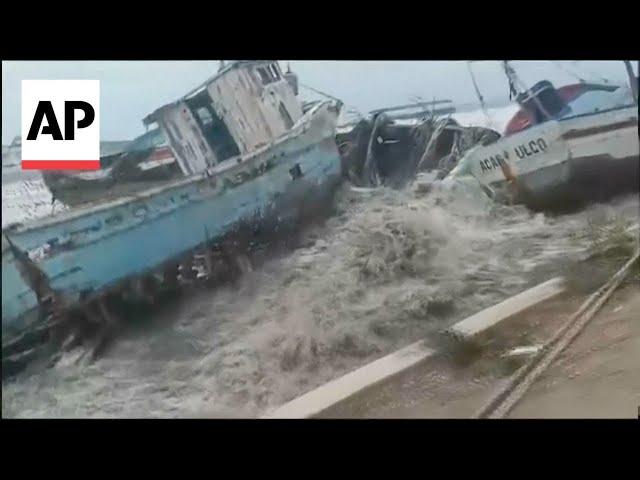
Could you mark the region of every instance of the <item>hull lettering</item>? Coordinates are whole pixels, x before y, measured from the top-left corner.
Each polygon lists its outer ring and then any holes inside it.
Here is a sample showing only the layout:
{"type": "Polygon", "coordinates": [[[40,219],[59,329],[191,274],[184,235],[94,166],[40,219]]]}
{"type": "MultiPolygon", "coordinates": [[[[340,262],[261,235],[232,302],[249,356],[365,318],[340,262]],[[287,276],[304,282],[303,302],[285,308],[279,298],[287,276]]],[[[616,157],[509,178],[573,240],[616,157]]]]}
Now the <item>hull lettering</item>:
{"type": "MultiPolygon", "coordinates": [[[[520,159],[526,158],[545,152],[548,148],[547,142],[542,138],[538,138],[528,142],[528,143],[516,146],[513,150],[516,156],[520,159]]],[[[504,162],[509,160],[509,152],[505,151],[502,155],[498,154],[479,161],[480,163],[481,171],[486,172],[500,168],[504,162]]]]}

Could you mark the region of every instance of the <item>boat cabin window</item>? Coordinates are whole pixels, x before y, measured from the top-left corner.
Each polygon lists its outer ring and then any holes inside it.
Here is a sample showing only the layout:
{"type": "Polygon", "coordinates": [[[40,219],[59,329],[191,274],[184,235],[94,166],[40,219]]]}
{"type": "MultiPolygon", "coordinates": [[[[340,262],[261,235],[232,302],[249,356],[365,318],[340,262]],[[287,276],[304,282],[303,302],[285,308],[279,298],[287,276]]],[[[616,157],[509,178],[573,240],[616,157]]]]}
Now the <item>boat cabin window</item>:
{"type": "Polygon", "coordinates": [[[291,117],[286,108],[282,102],[280,102],[279,105],[279,110],[282,117],[284,121],[286,129],[290,129],[294,124],[294,123],[291,117]]]}
{"type": "Polygon", "coordinates": [[[227,126],[223,120],[217,115],[211,103],[211,99],[206,91],[205,91],[186,101],[193,113],[200,130],[200,134],[205,140],[213,152],[218,161],[221,161],[240,154],[240,151],[227,126]]]}
{"type": "Polygon", "coordinates": [[[520,94],[516,99],[519,104],[530,113],[536,124],[542,123],[550,119],[547,114],[552,118],[559,116],[566,110],[566,105],[551,82],[544,80],[537,83],[529,90],[520,94]]]}
{"type": "Polygon", "coordinates": [[[270,67],[271,70],[275,79],[276,80],[280,80],[281,76],[276,65],[277,64],[271,64],[270,67]]]}
{"type": "Polygon", "coordinates": [[[270,78],[268,74],[264,68],[259,68],[261,67],[257,68],[257,71],[260,77],[263,84],[265,85],[269,83],[270,83],[270,78]]]}
{"type": "Polygon", "coordinates": [[[258,73],[263,84],[266,85],[277,81],[281,79],[281,76],[275,64],[270,64],[263,67],[257,67],[256,69],[258,73]]]}
{"type": "Polygon", "coordinates": [[[618,88],[614,91],[607,91],[601,90],[587,91],[569,103],[571,110],[570,115],[582,115],[591,113],[595,113],[599,111],[630,106],[634,104],[633,96],[629,88],[618,88]]]}

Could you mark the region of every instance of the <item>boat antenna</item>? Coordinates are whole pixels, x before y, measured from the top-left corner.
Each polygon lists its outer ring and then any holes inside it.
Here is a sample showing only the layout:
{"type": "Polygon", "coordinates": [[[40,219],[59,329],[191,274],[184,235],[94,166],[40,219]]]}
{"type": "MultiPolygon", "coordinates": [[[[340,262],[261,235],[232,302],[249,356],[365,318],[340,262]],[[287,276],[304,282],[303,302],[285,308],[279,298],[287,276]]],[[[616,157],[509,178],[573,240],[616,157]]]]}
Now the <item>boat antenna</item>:
{"type": "MultiPolygon", "coordinates": [[[[511,66],[507,61],[503,61],[503,67],[509,83],[509,88],[510,90],[509,95],[509,99],[511,100],[516,97],[517,97],[518,93],[516,86],[519,80],[515,72],[511,66]]],[[[526,91],[526,86],[524,90],[526,91]]]]}
{"type": "Polygon", "coordinates": [[[487,125],[489,128],[493,128],[493,122],[491,116],[490,116],[482,95],[476,81],[471,65],[471,60],[467,63],[472,82],[477,96],[478,96],[482,110],[484,114],[487,119],[487,125]]]}

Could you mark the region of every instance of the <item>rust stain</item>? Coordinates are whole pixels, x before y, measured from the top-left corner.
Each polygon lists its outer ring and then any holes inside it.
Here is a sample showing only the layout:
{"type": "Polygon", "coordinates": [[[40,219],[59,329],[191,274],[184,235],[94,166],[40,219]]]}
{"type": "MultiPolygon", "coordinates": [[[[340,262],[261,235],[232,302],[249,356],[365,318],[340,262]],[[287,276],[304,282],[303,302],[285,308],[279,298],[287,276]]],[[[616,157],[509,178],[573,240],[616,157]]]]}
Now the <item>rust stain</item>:
{"type": "Polygon", "coordinates": [[[520,190],[517,178],[506,158],[500,163],[500,167],[509,187],[509,189],[511,196],[511,204],[513,201],[516,198],[519,191],[520,190]]]}

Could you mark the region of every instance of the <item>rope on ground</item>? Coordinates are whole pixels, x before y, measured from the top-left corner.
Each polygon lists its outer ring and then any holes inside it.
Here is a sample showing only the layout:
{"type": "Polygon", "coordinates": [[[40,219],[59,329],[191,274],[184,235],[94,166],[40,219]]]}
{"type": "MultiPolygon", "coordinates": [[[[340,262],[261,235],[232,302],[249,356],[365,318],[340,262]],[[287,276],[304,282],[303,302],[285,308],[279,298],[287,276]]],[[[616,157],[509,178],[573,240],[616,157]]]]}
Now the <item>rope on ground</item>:
{"type": "Polygon", "coordinates": [[[638,249],[631,259],[597,291],[584,302],[578,310],[544,347],[541,351],[530,363],[519,369],[505,387],[501,390],[482,408],[472,418],[504,418],[512,409],[535,381],[567,346],[576,338],[609,298],[626,277],[633,264],[637,262],[640,257],[640,249],[638,249]]]}

